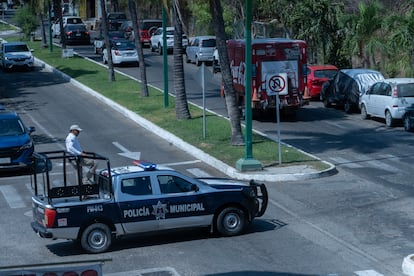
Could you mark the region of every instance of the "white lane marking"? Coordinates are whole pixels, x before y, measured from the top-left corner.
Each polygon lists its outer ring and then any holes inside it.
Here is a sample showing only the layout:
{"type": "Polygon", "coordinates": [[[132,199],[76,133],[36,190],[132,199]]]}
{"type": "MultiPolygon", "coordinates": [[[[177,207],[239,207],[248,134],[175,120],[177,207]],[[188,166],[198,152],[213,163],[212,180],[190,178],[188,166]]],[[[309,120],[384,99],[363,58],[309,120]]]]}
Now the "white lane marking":
{"type": "Polygon", "coordinates": [[[163,268],[153,268],[138,270],[130,271],[118,272],[107,274],[104,275],[109,276],[130,276],[132,275],[137,276],[150,275],[148,274],[155,275],[163,275],[176,276],[180,276],[180,275],[174,268],[170,267],[167,267],[163,268]]]}
{"type": "Polygon", "coordinates": [[[198,168],[191,168],[186,170],[196,177],[212,177],[211,175],[204,171],[198,168]]]}
{"type": "Polygon", "coordinates": [[[384,276],[383,274],[379,273],[374,270],[366,270],[362,271],[355,271],[355,274],[359,276],[384,276]]]}
{"type": "Polygon", "coordinates": [[[132,152],[123,146],[118,142],[115,141],[111,143],[123,152],[117,154],[128,158],[134,160],[139,160],[141,157],[141,152],[132,152]]]}
{"type": "Polygon", "coordinates": [[[325,123],[338,128],[343,129],[347,129],[347,128],[346,126],[342,126],[339,122],[338,124],[338,121],[325,121],[325,123]]]}
{"type": "Polygon", "coordinates": [[[161,164],[164,166],[172,166],[185,165],[190,164],[199,163],[202,161],[200,160],[194,160],[190,161],[186,161],[173,163],[167,163],[161,164]]]}
{"type": "Polygon", "coordinates": [[[339,157],[330,157],[331,160],[334,161],[335,165],[340,166],[342,166],[350,168],[363,168],[363,166],[359,164],[343,158],[339,157]]]}
{"type": "Polygon", "coordinates": [[[11,208],[22,208],[26,207],[26,206],[22,198],[18,193],[16,189],[11,185],[6,185],[4,186],[0,186],[0,191],[3,195],[6,200],[6,201],[10,207],[11,208]]]}

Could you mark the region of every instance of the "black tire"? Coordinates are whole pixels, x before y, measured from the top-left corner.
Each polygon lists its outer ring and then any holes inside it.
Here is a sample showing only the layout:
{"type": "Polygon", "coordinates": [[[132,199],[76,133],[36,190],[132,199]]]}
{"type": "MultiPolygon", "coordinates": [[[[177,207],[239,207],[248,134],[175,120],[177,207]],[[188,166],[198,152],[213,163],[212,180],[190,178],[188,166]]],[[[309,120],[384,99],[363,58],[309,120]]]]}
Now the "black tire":
{"type": "Polygon", "coordinates": [[[151,45],[153,44],[150,44],[151,52],[155,52],[155,50],[153,46],[151,45]]]}
{"type": "Polygon", "coordinates": [[[186,63],[190,63],[191,61],[186,53],[186,63]]]}
{"type": "Polygon", "coordinates": [[[111,231],[109,227],[105,224],[100,223],[96,223],[87,227],[82,233],[80,242],[83,249],[89,253],[93,253],[93,254],[105,252],[112,244],[112,240],[111,231]]]}
{"type": "Polygon", "coordinates": [[[412,132],[414,130],[411,127],[411,120],[408,114],[406,114],[403,118],[403,120],[404,130],[408,132],[412,132]]]}
{"type": "Polygon", "coordinates": [[[162,55],[163,53],[163,49],[161,45],[159,43],[158,45],[158,51],[159,55],[162,55]]]}
{"type": "Polygon", "coordinates": [[[348,101],[347,100],[344,104],[344,111],[348,114],[352,113],[352,104],[348,101]]]}
{"type": "Polygon", "coordinates": [[[362,120],[366,120],[369,116],[367,112],[366,108],[364,104],[362,104],[361,107],[361,118],[362,120]]]}
{"type": "Polygon", "coordinates": [[[391,115],[391,113],[387,110],[385,113],[385,122],[388,127],[393,127],[394,125],[394,120],[391,115]]]}
{"type": "Polygon", "coordinates": [[[326,99],[323,99],[323,104],[325,108],[327,108],[331,107],[331,103],[327,100],[329,99],[324,98],[326,99]]]}
{"type": "Polygon", "coordinates": [[[216,222],[216,226],[218,233],[224,236],[231,236],[240,235],[244,231],[247,224],[246,216],[243,211],[238,208],[234,207],[229,207],[222,210],[217,217],[216,222]]]}
{"type": "Polygon", "coordinates": [[[195,60],[196,66],[201,66],[202,62],[200,61],[199,60],[197,56],[196,55],[195,60]]]}

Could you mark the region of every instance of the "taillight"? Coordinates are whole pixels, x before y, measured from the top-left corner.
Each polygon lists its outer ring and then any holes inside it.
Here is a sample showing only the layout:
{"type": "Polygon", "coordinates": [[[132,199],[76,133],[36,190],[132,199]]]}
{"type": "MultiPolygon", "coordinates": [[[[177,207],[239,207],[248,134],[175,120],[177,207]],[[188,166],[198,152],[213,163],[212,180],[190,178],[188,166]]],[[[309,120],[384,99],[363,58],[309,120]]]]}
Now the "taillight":
{"type": "Polygon", "coordinates": [[[117,50],[115,50],[114,53],[114,55],[119,56],[120,56],[120,52],[117,50]]]}
{"type": "Polygon", "coordinates": [[[397,87],[394,87],[392,95],[392,97],[397,98],[398,96],[398,92],[397,87]]]}
{"type": "Polygon", "coordinates": [[[69,31],[65,33],[67,34],[65,35],[70,36],[72,32],[72,31],[69,31]]]}
{"type": "Polygon", "coordinates": [[[55,219],[56,215],[56,211],[52,209],[45,209],[44,218],[45,218],[44,223],[44,224],[46,228],[52,227],[54,224],[55,219]]]}

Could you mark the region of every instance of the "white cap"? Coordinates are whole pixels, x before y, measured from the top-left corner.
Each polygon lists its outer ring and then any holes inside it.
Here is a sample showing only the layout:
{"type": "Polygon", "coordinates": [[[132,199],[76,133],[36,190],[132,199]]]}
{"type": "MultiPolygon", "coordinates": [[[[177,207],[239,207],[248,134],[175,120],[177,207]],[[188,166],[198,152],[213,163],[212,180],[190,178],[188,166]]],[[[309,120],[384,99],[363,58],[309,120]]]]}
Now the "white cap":
{"type": "Polygon", "coordinates": [[[79,132],[83,130],[78,126],[80,125],[74,124],[76,125],[71,125],[70,127],[70,131],[74,130],[78,130],[79,132]]]}

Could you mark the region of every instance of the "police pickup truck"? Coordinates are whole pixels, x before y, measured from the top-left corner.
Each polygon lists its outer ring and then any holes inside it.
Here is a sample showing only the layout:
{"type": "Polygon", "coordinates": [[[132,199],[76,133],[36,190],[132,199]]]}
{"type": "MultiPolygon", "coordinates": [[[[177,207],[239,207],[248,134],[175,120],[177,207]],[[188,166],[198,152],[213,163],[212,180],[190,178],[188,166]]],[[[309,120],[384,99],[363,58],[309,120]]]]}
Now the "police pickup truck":
{"type": "Polygon", "coordinates": [[[225,236],[232,236],[241,234],[255,217],[262,216],[267,208],[268,198],[266,186],[252,180],[248,183],[222,178],[192,178],[170,168],[143,161],[134,161],[134,165],[115,168],[111,168],[109,160],[95,153],[89,153],[87,157],[95,160],[100,164],[105,163],[107,167],[95,175],[92,184],[82,184],[82,168],[77,158],[63,151],[34,153],[33,186],[34,190],[32,198],[33,218],[31,225],[34,231],[44,238],[76,240],[84,250],[90,253],[100,253],[108,250],[114,240],[126,235],[152,232],[160,234],[165,230],[206,227],[212,232],[225,236]]]}

